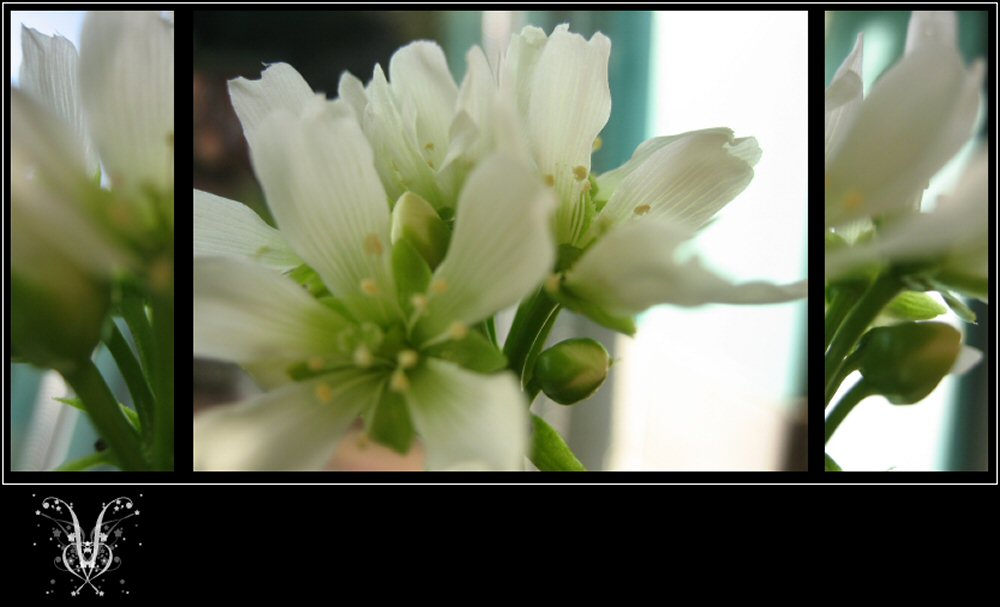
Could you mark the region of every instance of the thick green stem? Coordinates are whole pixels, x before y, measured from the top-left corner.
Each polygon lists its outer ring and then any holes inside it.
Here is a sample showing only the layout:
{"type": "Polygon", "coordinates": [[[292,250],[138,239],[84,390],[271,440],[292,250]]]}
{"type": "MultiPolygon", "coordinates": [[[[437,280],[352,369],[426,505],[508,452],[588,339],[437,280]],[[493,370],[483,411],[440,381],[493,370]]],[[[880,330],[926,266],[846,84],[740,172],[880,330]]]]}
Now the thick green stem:
{"type": "Polygon", "coordinates": [[[106,442],[123,470],[144,470],[148,468],[141,451],[139,437],[135,430],[121,411],[117,402],[94,363],[86,358],[70,369],[64,370],[62,374],[88,412],[89,416],[98,432],[106,442]]]}
{"type": "Polygon", "coordinates": [[[862,379],[849,390],[833,408],[827,417],[825,423],[825,443],[828,443],[832,435],[847,416],[859,402],[876,392],[862,379]]]}
{"type": "Polygon", "coordinates": [[[854,306],[857,303],[859,294],[857,290],[845,288],[838,288],[835,293],[827,309],[825,317],[825,349],[829,347],[833,338],[847,314],[854,306]]]}
{"type": "Polygon", "coordinates": [[[879,277],[868,289],[849,313],[833,337],[825,358],[825,385],[826,403],[829,404],[843,379],[842,370],[846,359],[868,327],[881,311],[903,288],[903,284],[897,276],[892,273],[888,273],[879,277]]]}
{"type": "Polygon", "coordinates": [[[109,464],[114,463],[109,459],[107,451],[100,451],[83,457],[64,464],[57,469],[57,471],[84,471],[100,465],[109,464]]]}
{"type": "Polygon", "coordinates": [[[504,353],[508,361],[508,368],[515,372],[522,381],[523,387],[526,383],[527,376],[530,372],[529,362],[533,362],[532,354],[536,357],[546,339],[560,308],[559,304],[552,300],[543,289],[539,289],[533,296],[521,304],[517,312],[509,334],[504,345],[504,353]]]}
{"type": "Polygon", "coordinates": [[[139,418],[144,443],[148,442],[152,435],[154,420],[155,402],[148,382],[142,371],[141,366],[126,339],[116,324],[112,323],[113,327],[110,338],[106,339],[106,344],[125,380],[133,399],[139,418]]]}
{"type": "Polygon", "coordinates": [[[145,309],[145,299],[136,287],[126,285],[123,289],[123,294],[121,304],[122,315],[136,343],[143,369],[147,377],[152,377],[152,360],[153,338],[152,330],[145,309]]]}

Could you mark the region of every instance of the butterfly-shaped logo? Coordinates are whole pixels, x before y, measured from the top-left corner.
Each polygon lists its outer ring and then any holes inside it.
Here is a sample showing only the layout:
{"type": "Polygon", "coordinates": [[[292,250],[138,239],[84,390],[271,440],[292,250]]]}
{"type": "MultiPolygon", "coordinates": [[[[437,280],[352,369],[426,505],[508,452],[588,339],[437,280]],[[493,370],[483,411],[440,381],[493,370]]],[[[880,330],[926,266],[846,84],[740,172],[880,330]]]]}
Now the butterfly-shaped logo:
{"type": "Polygon", "coordinates": [[[127,519],[139,515],[139,511],[129,497],[119,497],[104,505],[92,528],[84,527],[70,504],[57,497],[46,497],[42,502],[40,510],[36,510],[36,515],[43,516],[54,523],[53,538],[59,547],[59,553],[54,560],[55,567],[74,576],[79,584],[71,594],[77,596],[88,587],[101,597],[105,592],[94,583],[104,575],[119,568],[122,560],[115,553],[116,545],[123,535],[121,523],[127,519]]]}

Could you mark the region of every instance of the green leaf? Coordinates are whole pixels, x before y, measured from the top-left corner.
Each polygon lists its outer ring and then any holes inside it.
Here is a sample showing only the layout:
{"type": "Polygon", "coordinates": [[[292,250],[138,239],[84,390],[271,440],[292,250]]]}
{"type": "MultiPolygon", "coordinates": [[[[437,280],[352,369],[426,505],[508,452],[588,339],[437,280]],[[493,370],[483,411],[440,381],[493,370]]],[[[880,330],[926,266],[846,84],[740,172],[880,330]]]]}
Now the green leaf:
{"type": "Polygon", "coordinates": [[[411,299],[413,295],[425,293],[430,282],[432,273],[429,266],[422,255],[406,239],[400,239],[392,247],[392,266],[397,288],[399,300],[404,309],[410,310],[412,306],[411,299]]]}
{"type": "Polygon", "coordinates": [[[477,331],[470,331],[463,339],[448,341],[425,349],[426,354],[457,364],[470,370],[481,373],[494,373],[507,367],[507,359],[501,351],[485,336],[477,331]]]}
{"type": "Polygon", "coordinates": [[[369,422],[368,433],[369,437],[376,442],[390,448],[398,453],[403,454],[408,453],[415,434],[412,422],[402,395],[391,390],[385,390],[369,422]]]}
{"type": "MultiPolygon", "coordinates": [[[[134,428],[137,430],[141,430],[141,424],[137,412],[121,403],[118,403],[122,412],[134,428]]],[[[87,410],[80,399],[75,397],[55,397],[54,400],[64,403],[87,413],[87,410]]]]}
{"type": "Polygon", "coordinates": [[[928,294],[910,291],[902,293],[890,302],[884,313],[896,319],[903,320],[930,320],[946,312],[948,309],[928,294]]]}
{"type": "Polygon", "coordinates": [[[533,464],[541,471],[586,471],[586,469],[573,453],[564,440],[556,431],[537,415],[532,415],[533,429],[532,442],[530,458],[533,464]]]}
{"type": "Polygon", "coordinates": [[[825,471],[842,471],[842,468],[834,461],[832,457],[825,453],[825,471]]]}

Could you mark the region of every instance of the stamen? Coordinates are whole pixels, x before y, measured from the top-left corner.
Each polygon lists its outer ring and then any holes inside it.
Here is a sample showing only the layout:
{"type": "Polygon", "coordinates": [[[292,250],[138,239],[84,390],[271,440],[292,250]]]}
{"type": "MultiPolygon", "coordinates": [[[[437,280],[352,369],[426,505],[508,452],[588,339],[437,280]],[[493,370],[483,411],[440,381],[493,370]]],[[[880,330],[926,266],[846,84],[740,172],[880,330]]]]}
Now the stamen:
{"type": "Polygon", "coordinates": [[[313,371],[319,371],[325,368],[326,364],[325,360],[321,357],[312,357],[308,359],[307,364],[308,368],[313,371]]]}
{"type": "Polygon", "coordinates": [[[333,399],[333,391],[330,385],[326,383],[318,383],[314,390],[315,395],[318,400],[326,404],[330,403],[333,399]]]}
{"type": "Polygon", "coordinates": [[[418,315],[422,314],[426,311],[428,304],[428,300],[426,296],[421,294],[415,294],[410,297],[410,302],[414,310],[418,315]]]}
{"type": "Polygon", "coordinates": [[[384,250],[383,244],[377,234],[371,233],[366,236],[364,243],[364,247],[365,251],[376,256],[380,256],[384,250]]]}
{"type": "Polygon", "coordinates": [[[845,197],[844,202],[845,207],[850,210],[856,210],[862,205],[864,198],[862,194],[855,190],[851,190],[845,197]]]}
{"type": "Polygon", "coordinates": [[[638,206],[634,208],[634,213],[638,216],[642,216],[649,212],[652,207],[648,204],[644,204],[638,206]]]}
{"type": "Polygon", "coordinates": [[[582,181],[586,179],[588,174],[588,170],[582,166],[577,166],[572,169],[574,175],[577,180],[582,181]]]}
{"type": "Polygon", "coordinates": [[[353,352],[353,360],[356,366],[360,368],[368,368],[374,363],[374,357],[368,348],[364,346],[360,346],[353,352]]]}
{"type": "Polygon", "coordinates": [[[434,294],[440,295],[446,293],[448,289],[448,284],[446,280],[438,278],[434,280],[431,284],[430,289],[434,294]]]}
{"type": "Polygon", "coordinates": [[[545,289],[548,293],[553,294],[558,293],[560,286],[560,278],[559,274],[553,273],[546,279],[545,284],[545,289]]]}
{"type": "Polygon", "coordinates": [[[449,327],[448,333],[453,340],[460,340],[465,338],[468,334],[469,330],[467,325],[459,321],[454,321],[449,327]]]}
{"type": "Polygon", "coordinates": [[[596,152],[601,149],[603,145],[603,141],[601,137],[599,136],[594,139],[592,148],[592,152],[596,152]]]}
{"type": "Polygon", "coordinates": [[[433,169],[435,168],[435,165],[433,160],[431,159],[427,159],[426,162],[429,167],[433,169]]]}
{"type": "Polygon", "coordinates": [[[379,288],[377,282],[372,278],[366,278],[361,281],[361,289],[364,294],[371,296],[375,296],[379,294],[379,288]]]}
{"type": "Polygon", "coordinates": [[[392,375],[390,381],[390,389],[396,392],[404,392],[409,389],[410,385],[409,381],[405,373],[401,369],[397,369],[392,375]]]}
{"type": "Polygon", "coordinates": [[[587,192],[591,189],[592,185],[590,181],[588,180],[584,182],[582,186],[582,190],[583,192],[587,192]]]}
{"type": "Polygon", "coordinates": [[[429,142],[424,145],[424,149],[429,150],[427,151],[432,151],[436,148],[435,147],[433,142],[429,142]]]}
{"type": "Polygon", "coordinates": [[[555,184],[555,179],[553,175],[549,174],[545,174],[543,177],[546,186],[553,187],[555,184]]]}
{"type": "Polygon", "coordinates": [[[401,369],[409,369],[415,367],[419,360],[419,356],[416,351],[407,349],[399,352],[397,356],[398,364],[401,369]]]}

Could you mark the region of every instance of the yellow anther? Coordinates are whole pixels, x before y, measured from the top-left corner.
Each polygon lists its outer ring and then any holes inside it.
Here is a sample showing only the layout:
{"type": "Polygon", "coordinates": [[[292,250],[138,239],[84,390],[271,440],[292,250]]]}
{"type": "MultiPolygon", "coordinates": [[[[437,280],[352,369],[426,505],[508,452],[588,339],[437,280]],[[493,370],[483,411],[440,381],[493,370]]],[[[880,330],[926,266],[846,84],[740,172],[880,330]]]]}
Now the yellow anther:
{"type": "Polygon", "coordinates": [[[363,293],[370,296],[374,296],[379,294],[379,288],[377,282],[372,278],[366,278],[361,281],[360,287],[363,293]]]}
{"type": "Polygon", "coordinates": [[[440,278],[435,280],[430,284],[430,289],[432,293],[440,295],[446,293],[448,289],[448,284],[446,280],[440,278]]]}
{"type": "Polygon", "coordinates": [[[397,369],[391,376],[390,381],[390,389],[396,392],[403,392],[409,389],[410,383],[405,373],[401,369],[397,369]]]}
{"type": "Polygon", "coordinates": [[[647,204],[636,206],[633,211],[637,216],[642,216],[649,212],[651,208],[651,206],[647,204]]]}
{"type": "Polygon", "coordinates": [[[549,174],[545,174],[543,177],[546,186],[553,187],[555,184],[555,179],[553,175],[549,174]]]}
{"type": "Polygon", "coordinates": [[[851,190],[844,198],[844,205],[849,210],[856,210],[861,206],[864,200],[864,196],[855,190],[851,190]]]}
{"type": "Polygon", "coordinates": [[[545,289],[548,293],[553,294],[558,293],[560,286],[560,276],[557,274],[551,274],[546,280],[544,285],[545,289]]]}
{"type": "Polygon", "coordinates": [[[431,159],[427,159],[426,163],[430,168],[434,169],[435,167],[434,161],[431,159]]]}
{"type": "Polygon", "coordinates": [[[582,166],[577,166],[572,169],[574,175],[577,180],[582,181],[586,179],[588,174],[588,170],[582,166]]]}
{"type": "Polygon", "coordinates": [[[460,340],[465,338],[468,334],[469,330],[467,325],[459,321],[454,321],[449,327],[448,331],[451,338],[455,340],[460,340]]]}
{"type": "Polygon", "coordinates": [[[353,352],[353,360],[356,366],[360,368],[368,368],[373,364],[374,358],[369,349],[365,346],[360,346],[353,352]]]}
{"type": "Polygon", "coordinates": [[[582,184],[582,192],[586,192],[590,190],[592,186],[591,182],[588,180],[582,184]]]}
{"type": "Polygon", "coordinates": [[[410,298],[410,302],[415,312],[419,314],[423,314],[426,310],[428,305],[428,300],[426,296],[421,294],[415,294],[410,298]]]}
{"type": "Polygon", "coordinates": [[[318,400],[324,403],[330,403],[333,399],[333,391],[330,385],[326,383],[320,383],[315,386],[314,393],[318,400]]]}
{"type": "Polygon", "coordinates": [[[399,352],[397,358],[399,368],[404,369],[409,369],[415,367],[419,360],[419,356],[417,352],[413,350],[406,349],[399,352]]]}
{"type": "Polygon", "coordinates": [[[429,150],[427,151],[432,151],[436,148],[435,147],[433,142],[429,142],[424,145],[424,149],[429,150]]]}
{"type": "Polygon", "coordinates": [[[325,360],[321,357],[312,357],[307,360],[307,365],[309,369],[315,371],[319,371],[325,368],[326,364],[325,360]]]}
{"type": "Polygon", "coordinates": [[[593,153],[601,149],[603,145],[603,141],[601,137],[599,136],[597,137],[596,137],[593,143],[592,149],[593,153]]]}
{"type": "Polygon", "coordinates": [[[378,235],[372,233],[367,235],[364,241],[364,248],[366,252],[378,256],[383,253],[384,249],[382,242],[378,235]]]}

